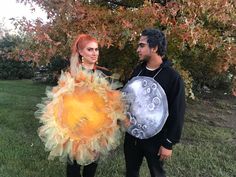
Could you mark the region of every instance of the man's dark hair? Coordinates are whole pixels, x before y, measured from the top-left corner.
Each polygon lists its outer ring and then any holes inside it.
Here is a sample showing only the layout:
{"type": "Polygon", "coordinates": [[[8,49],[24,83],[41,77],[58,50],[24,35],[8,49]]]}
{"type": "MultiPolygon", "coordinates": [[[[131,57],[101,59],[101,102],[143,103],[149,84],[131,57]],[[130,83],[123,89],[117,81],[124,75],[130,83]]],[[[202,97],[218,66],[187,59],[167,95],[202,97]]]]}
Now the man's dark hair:
{"type": "Polygon", "coordinates": [[[150,48],[154,48],[156,47],[158,48],[157,53],[158,55],[163,56],[166,54],[167,48],[167,43],[164,33],[157,29],[145,29],[142,33],[141,35],[143,36],[147,36],[147,42],[150,48]]]}

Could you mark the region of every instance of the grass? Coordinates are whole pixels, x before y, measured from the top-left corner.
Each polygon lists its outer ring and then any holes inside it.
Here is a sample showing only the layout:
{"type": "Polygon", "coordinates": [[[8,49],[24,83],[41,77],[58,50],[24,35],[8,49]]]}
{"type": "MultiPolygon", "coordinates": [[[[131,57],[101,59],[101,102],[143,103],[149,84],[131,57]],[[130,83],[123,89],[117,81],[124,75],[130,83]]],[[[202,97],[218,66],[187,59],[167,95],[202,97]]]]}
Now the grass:
{"type": "MultiPolygon", "coordinates": [[[[38,137],[37,133],[37,129],[40,125],[34,117],[34,113],[36,110],[36,104],[41,102],[41,97],[44,97],[45,85],[34,84],[27,79],[22,81],[0,81],[0,177],[65,177],[65,164],[56,159],[52,161],[47,160],[48,152],[44,152],[44,146],[38,137]]],[[[173,156],[165,165],[168,177],[236,177],[236,136],[235,129],[226,126],[221,127],[211,123],[214,119],[209,121],[210,118],[207,113],[201,112],[200,114],[196,108],[201,109],[201,102],[195,103],[192,102],[190,108],[192,109],[187,109],[185,125],[183,131],[182,142],[174,147],[173,156]]],[[[97,177],[124,177],[125,163],[121,145],[117,150],[104,160],[101,160],[97,172],[97,177]]],[[[216,106],[218,111],[225,110],[229,112],[234,113],[230,104],[222,105],[219,101],[216,106]]],[[[140,171],[140,177],[150,177],[145,160],[140,171]]],[[[211,111],[211,116],[214,115],[211,111]]]]}

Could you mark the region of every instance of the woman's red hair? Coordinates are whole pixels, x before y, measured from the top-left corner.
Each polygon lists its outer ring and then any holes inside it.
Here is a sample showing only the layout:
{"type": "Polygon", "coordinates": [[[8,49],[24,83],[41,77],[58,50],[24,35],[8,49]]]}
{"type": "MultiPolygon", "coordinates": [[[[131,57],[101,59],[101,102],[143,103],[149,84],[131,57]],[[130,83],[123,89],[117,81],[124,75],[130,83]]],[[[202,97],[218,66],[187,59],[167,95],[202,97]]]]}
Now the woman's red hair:
{"type": "Polygon", "coordinates": [[[74,54],[78,53],[79,48],[80,49],[82,49],[90,42],[94,42],[98,43],[96,39],[96,38],[93,37],[87,34],[82,34],[78,35],[74,42],[72,46],[72,55],[76,55],[74,54]]]}
{"type": "Polygon", "coordinates": [[[96,39],[96,38],[93,37],[87,34],[81,34],[79,35],[78,35],[74,42],[72,46],[71,52],[72,52],[70,60],[70,71],[72,76],[75,76],[77,72],[77,68],[78,66],[81,62],[79,56],[79,49],[84,49],[86,45],[90,42],[94,42],[98,43],[96,39]]]}

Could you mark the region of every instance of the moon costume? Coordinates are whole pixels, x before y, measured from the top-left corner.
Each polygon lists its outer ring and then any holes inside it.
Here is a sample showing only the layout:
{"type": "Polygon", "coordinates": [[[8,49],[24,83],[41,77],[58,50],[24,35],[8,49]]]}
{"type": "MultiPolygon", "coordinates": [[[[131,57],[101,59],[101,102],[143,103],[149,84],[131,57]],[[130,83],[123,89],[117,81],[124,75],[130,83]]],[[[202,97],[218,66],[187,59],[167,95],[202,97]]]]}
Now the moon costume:
{"type": "Polygon", "coordinates": [[[154,79],[161,70],[160,70],[152,77],[140,76],[141,71],[137,76],[132,78],[125,86],[123,89],[124,94],[127,99],[127,104],[128,108],[127,113],[130,120],[130,125],[126,132],[140,139],[147,139],[155,135],[160,132],[165,123],[168,116],[168,107],[167,98],[165,92],[158,82],[154,79]]]}

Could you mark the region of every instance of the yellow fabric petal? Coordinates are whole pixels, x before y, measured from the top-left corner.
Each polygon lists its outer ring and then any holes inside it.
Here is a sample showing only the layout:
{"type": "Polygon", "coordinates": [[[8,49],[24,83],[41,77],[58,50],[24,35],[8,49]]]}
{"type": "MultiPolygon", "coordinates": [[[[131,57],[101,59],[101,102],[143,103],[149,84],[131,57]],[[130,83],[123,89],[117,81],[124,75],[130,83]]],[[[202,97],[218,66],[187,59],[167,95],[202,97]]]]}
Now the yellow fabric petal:
{"type": "Polygon", "coordinates": [[[121,136],[121,128],[116,122],[126,120],[121,93],[112,89],[114,85],[109,84],[105,78],[99,77],[96,72],[92,74],[82,70],[79,71],[74,80],[69,73],[62,73],[57,86],[51,89],[46,91],[47,97],[42,104],[38,105],[38,110],[35,115],[43,125],[39,128],[38,133],[40,137],[45,144],[45,149],[50,151],[49,159],[53,159],[56,157],[63,161],[70,160],[76,160],[78,164],[85,165],[90,163],[107,154],[114,149],[120,144],[121,136]]]}

